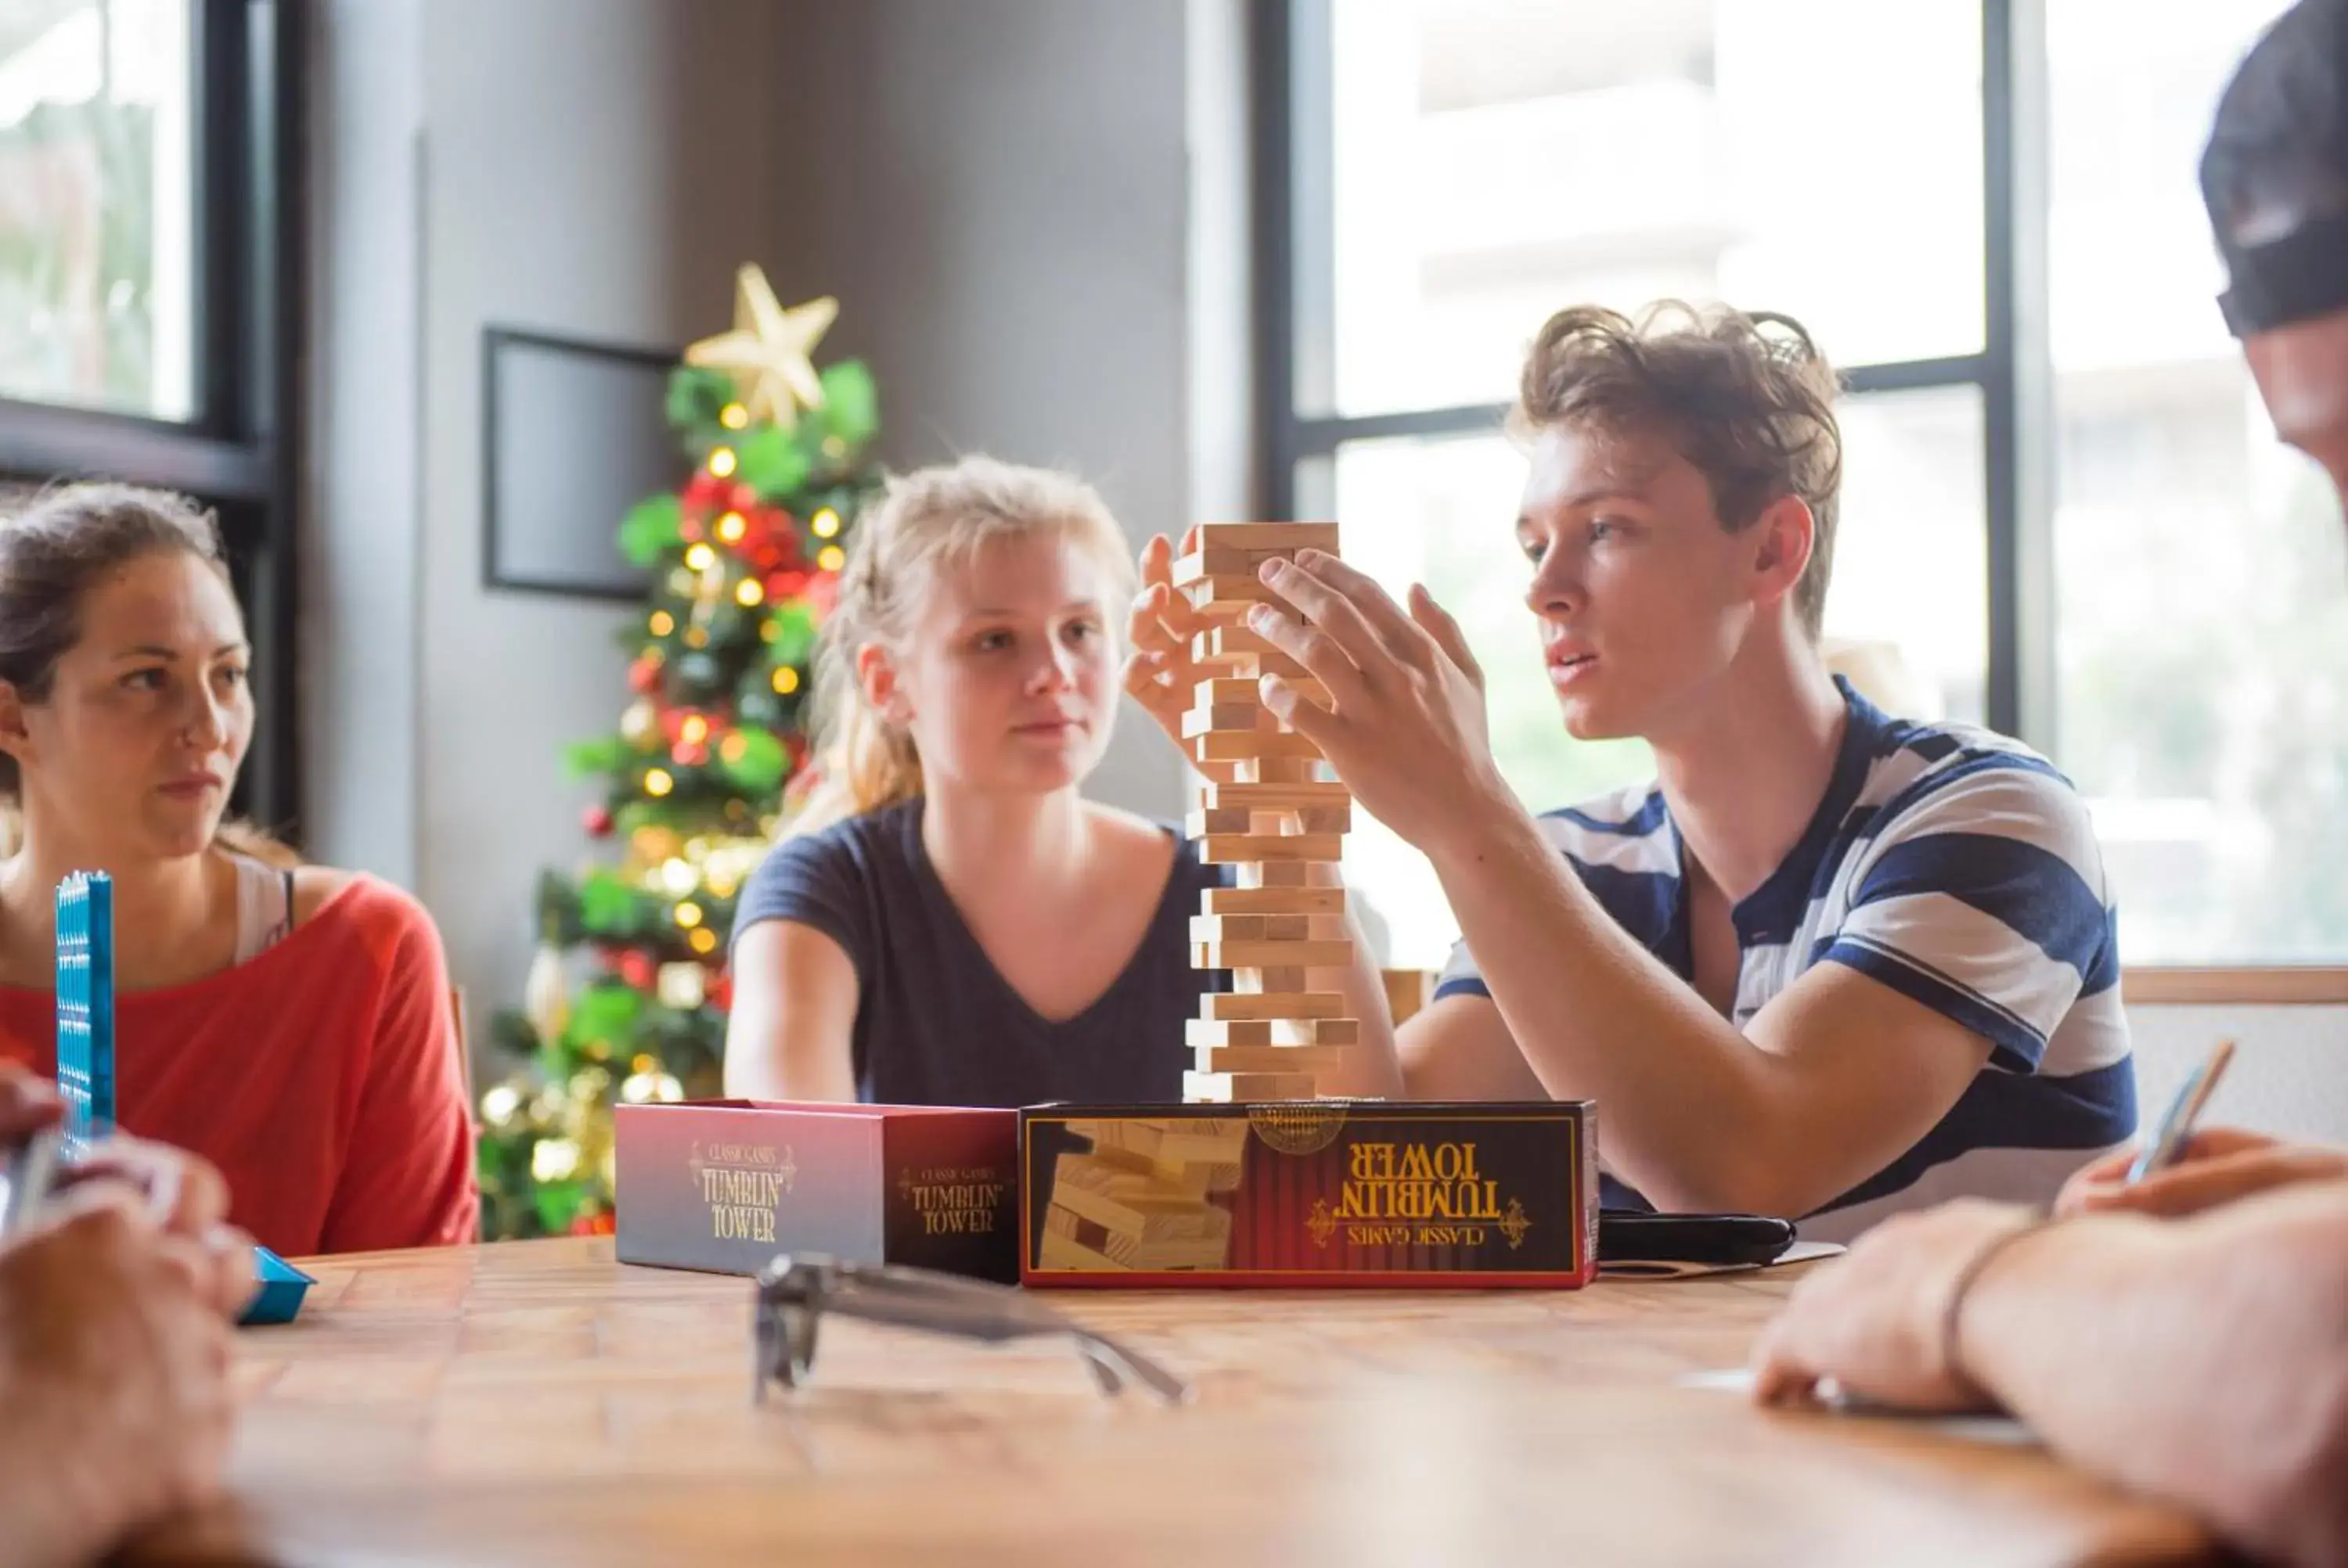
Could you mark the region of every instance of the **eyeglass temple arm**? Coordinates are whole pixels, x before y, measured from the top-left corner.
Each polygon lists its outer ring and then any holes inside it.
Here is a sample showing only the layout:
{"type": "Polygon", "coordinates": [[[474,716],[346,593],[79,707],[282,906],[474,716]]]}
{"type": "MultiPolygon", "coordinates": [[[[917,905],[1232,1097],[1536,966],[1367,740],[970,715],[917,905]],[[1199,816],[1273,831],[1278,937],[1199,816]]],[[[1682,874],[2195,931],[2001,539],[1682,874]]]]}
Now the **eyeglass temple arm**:
{"type": "Polygon", "coordinates": [[[1119,1342],[1072,1325],[1069,1328],[1085,1358],[1107,1392],[1120,1392],[1124,1377],[1129,1377],[1148,1387],[1169,1403],[1185,1404],[1193,1397],[1189,1385],[1172,1372],[1119,1342]]]}

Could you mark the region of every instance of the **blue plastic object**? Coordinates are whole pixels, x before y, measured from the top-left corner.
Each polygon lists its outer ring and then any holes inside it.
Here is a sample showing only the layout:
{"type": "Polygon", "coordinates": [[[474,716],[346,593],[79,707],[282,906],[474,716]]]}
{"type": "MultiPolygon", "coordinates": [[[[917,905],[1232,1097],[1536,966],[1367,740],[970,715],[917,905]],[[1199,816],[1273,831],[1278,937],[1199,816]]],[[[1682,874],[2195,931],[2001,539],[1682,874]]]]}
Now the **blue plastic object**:
{"type": "Polygon", "coordinates": [[[113,934],[110,877],[104,873],[74,873],[61,882],[56,893],[56,1017],[57,1081],[67,1110],[63,1153],[69,1161],[85,1153],[89,1144],[110,1131],[116,1120],[113,934]]]}
{"type": "MultiPolygon", "coordinates": [[[[70,1161],[114,1129],[117,1119],[113,940],[110,876],[103,873],[76,873],[61,881],[56,896],[56,989],[57,1083],[67,1111],[61,1152],[70,1161]]],[[[245,1326],[293,1322],[314,1279],[265,1247],[255,1246],[258,1291],[239,1321],[245,1326]]]]}
{"type": "Polygon", "coordinates": [[[266,1246],[255,1246],[259,1291],[240,1319],[242,1325],[282,1324],[293,1321],[314,1279],[284,1261],[266,1246]]]}

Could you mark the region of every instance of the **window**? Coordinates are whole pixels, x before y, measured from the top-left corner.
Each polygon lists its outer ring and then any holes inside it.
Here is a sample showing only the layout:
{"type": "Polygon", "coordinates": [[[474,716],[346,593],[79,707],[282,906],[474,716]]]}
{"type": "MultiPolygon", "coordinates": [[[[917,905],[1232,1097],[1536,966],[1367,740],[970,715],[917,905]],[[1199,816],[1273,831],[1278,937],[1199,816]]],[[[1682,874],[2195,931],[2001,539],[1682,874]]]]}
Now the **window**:
{"type": "MultiPolygon", "coordinates": [[[[1642,747],[1579,745],[1564,735],[1540,667],[1509,526],[1524,464],[1497,432],[1527,342],[1551,310],[1583,300],[1630,309],[1661,296],[1724,300],[1796,314],[1845,374],[1846,488],[1826,626],[1834,658],[1913,714],[1989,723],[2050,753],[2086,791],[2107,845],[2130,962],[2247,963],[2348,958],[2348,901],[2321,872],[2348,863],[2348,711],[2299,672],[2348,667],[2348,594],[2329,491],[2271,437],[2214,305],[2219,278],[2194,173],[2218,87],[2282,0],[1652,0],[1633,7],[1593,0],[1292,0],[1269,8],[1261,42],[1268,492],[1274,515],[1340,517],[1349,557],[1394,589],[1422,579],[1468,625],[1488,676],[1495,751],[1519,795],[1542,809],[1649,775],[1642,747]]],[[[1354,832],[1348,869],[1402,966],[1437,964],[1456,934],[1426,864],[1373,823],[1354,832]]]]}
{"type": "Polygon", "coordinates": [[[2158,26],[2144,26],[2140,8],[2106,0],[2053,0],[2046,14],[2050,98],[2050,317],[2057,466],[2054,487],[2055,756],[2089,794],[2122,902],[2122,948],[2134,962],[2338,962],[2347,951],[2348,714],[2333,693],[2348,664],[2348,574],[2335,499],[2314,468],[2278,444],[2211,299],[2223,285],[2196,181],[2199,155],[2219,93],[2243,49],[2284,6],[2281,0],[2208,0],[2166,7],[2158,26]]]}
{"type": "Polygon", "coordinates": [[[0,396],[107,408],[176,420],[192,412],[193,91],[190,0],[76,0],[68,4],[17,3],[0,14],[0,396]]]}
{"type": "Polygon", "coordinates": [[[0,5],[0,497],[13,498],[51,481],[99,477],[176,489],[216,509],[252,637],[259,727],[231,808],[280,828],[294,820],[296,784],[292,548],[294,462],[290,413],[300,302],[293,241],[301,209],[291,127],[299,123],[299,48],[293,0],[8,0],[0,5]]]}

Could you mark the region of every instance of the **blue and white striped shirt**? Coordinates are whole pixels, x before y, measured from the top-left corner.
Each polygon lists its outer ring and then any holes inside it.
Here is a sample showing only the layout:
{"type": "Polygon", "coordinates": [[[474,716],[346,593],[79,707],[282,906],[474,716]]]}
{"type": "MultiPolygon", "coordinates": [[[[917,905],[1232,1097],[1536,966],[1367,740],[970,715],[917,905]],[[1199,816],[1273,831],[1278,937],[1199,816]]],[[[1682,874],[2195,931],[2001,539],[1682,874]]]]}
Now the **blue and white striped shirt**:
{"type": "MultiPolygon", "coordinates": [[[[2085,803],[2048,761],[2008,738],[1966,725],[1913,723],[1887,717],[1839,680],[1850,719],[1832,778],[1809,826],[1785,862],[1731,912],[1741,956],[1733,1021],[1740,1028],[1807,970],[1822,961],[1845,965],[1953,1020],[1991,1041],[1989,1061],[1953,1106],[1907,1153],[1801,1222],[1806,1238],[1846,1240],[1890,1213],[1966,1194],[2044,1203],[2085,1160],[2133,1136],[2137,1122],[2135,1085],[2109,888],[2085,803]]],[[[1643,785],[1540,818],[1543,829],[1613,918],[1684,979],[1693,973],[1680,840],[1660,787],[1643,785]]],[[[1437,994],[1490,994],[1463,943],[1441,976],[1437,994]]],[[[1610,1175],[1603,1198],[1608,1206],[1649,1206],[1610,1175]]]]}

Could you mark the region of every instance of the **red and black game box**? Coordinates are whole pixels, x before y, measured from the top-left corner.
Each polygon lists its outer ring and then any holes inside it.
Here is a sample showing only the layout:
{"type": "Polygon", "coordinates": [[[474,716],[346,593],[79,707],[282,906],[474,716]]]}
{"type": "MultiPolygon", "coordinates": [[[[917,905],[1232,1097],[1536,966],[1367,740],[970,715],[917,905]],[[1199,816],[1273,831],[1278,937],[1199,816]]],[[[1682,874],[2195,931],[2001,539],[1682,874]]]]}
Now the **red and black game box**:
{"type": "Polygon", "coordinates": [[[1458,1103],[1313,1101],[1247,1105],[1037,1106],[1020,1111],[1020,1280],[1028,1286],[1237,1286],[1579,1287],[1596,1277],[1598,1194],[1594,1108],[1590,1102],[1458,1103]]]}
{"type": "Polygon", "coordinates": [[[1017,1279],[1016,1112],[1010,1110],[723,1101],[620,1106],[614,1109],[618,1257],[620,1261],[749,1276],[783,1252],[822,1253],[848,1261],[909,1265],[1007,1283],[1017,1279]]]}

